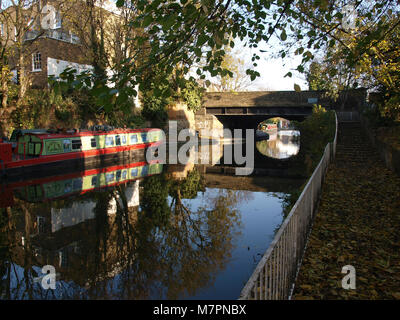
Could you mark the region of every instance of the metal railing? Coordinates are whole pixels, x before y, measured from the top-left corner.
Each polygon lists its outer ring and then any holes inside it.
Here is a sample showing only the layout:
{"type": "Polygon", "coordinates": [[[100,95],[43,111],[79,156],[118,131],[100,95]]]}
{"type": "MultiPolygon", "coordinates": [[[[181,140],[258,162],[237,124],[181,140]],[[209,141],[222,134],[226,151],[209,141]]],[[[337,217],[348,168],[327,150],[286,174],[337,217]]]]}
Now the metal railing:
{"type": "Polygon", "coordinates": [[[241,300],[268,300],[289,299],[293,290],[296,277],[301,264],[316,207],[320,194],[323,182],[329,163],[334,159],[336,151],[338,118],[335,114],[336,128],[334,140],[326,145],[322,158],[317,166],[297,201],[284,221],[264,255],[261,259],[252,275],[243,289],[239,298],[241,300]]]}
{"type": "Polygon", "coordinates": [[[39,31],[34,30],[30,31],[27,31],[24,36],[24,40],[33,40],[39,37],[44,38],[49,38],[59,40],[70,43],[75,44],[80,44],[80,40],[79,37],[68,31],[63,30],[59,29],[51,29],[47,30],[39,31]]]}

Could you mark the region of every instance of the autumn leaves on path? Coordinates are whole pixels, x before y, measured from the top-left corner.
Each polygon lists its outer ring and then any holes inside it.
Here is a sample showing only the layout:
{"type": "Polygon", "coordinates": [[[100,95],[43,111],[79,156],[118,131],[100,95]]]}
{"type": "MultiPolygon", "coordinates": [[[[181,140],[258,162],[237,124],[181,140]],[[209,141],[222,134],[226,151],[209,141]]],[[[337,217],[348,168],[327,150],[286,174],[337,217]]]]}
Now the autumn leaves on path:
{"type": "Polygon", "coordinates": [[[296,283],[293,299],[400,299],[400,178],[386,168],[376,152],[363,134],[359,123],[339,123],[337,152],[335,162],[329,167],[323,186],[321,199],[301,268],[296,283]],[[352,265],[356,272],[356,289],[342,289],[342,279],[347,274],[341,273],[345,265],[352,265]]]}

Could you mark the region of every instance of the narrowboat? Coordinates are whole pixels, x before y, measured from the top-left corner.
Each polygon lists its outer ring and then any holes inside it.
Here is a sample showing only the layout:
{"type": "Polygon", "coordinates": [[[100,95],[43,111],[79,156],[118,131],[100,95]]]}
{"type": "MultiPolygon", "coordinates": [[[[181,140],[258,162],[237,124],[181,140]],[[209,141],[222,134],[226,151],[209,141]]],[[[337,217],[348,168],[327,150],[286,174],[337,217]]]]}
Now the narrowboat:
{"type": "Polygon", "coordinates": [[[143,160],[147,148],[159,145],[162,141],[163,136],[161,130],[152,128],[138,129],[101,129],[81,131],[77,130],[61,131],[56,132],[50,131],[27,132],[19,136],[16,146],[13,151],[12,142],[0,142],[0,179],[13,179],[29,177],[34,178],[44,173],[56,172],[60,170],[83,170],[89,167],[111,164],[117,162],[124,161],[129,162],[143,160]]]}
{"type": "Polygon", "coordinates": [[[267,123],[265,124],[261,124],[258,126],[258,130],[260,130],[266,132],[273,131],[277,131],[278,129],[278,127],[276,123],[267,123]]]}

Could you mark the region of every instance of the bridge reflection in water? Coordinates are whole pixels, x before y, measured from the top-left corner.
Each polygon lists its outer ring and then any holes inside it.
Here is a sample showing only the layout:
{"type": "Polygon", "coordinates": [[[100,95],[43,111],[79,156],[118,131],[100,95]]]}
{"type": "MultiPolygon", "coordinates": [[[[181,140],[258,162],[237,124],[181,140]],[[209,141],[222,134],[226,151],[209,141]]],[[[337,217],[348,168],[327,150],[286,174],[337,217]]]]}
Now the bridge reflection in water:
{"type": "Polygon", "coordinates": [[[243,283],[247,281],[283,219],[287,197],[303,183],[303,179],[287,179],[264,176],[234,176],[221,166],[216,165],[216,159],[223,163],[223,146],[217,144],[213,148],[199,149],[197,156],[209,160],[208,164],[165,165],[157,164],[124,164],[116,166],[5,185],[1,194],[0,246],[2,250],[0,261],[1,282],[0,293],[2,299],[166,299],[202,298],[213,299],[238,299],[243,283]],[[45,265],[54,265],[57,273],[57,290],[45,290],[40,286],[41,267],[45,265]]]}

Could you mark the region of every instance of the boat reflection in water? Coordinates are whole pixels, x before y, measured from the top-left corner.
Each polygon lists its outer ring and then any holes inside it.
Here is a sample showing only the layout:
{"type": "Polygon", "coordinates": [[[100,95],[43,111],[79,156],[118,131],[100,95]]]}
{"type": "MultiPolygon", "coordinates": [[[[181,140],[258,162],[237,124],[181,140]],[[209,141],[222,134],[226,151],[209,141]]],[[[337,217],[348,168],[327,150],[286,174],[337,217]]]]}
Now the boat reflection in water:
{"type": "Polygon", "coordinates": [[[134,163],[129,165],[109,167],[70,175],[16,183],[5,186],[12,204],[2,197],[0,212],[6,219],[0,222],[0,245],[4,249],[0,261],[0,299],[138,299],[161,298],[176,299],[195,294],[200,288],[211,285],[216,274],[225,268],[228,263],[238,229],[239,212],[235,206],[244,199],[242,191],[222,190],[204,194],[196,205],[190,207],[188,201],[206,190],[202,176],[196,168],[191,168],[186,175],[173,180],[171,171],[163,172],[163,164],[134,163]],[[54,266],[57,274],[56,290],[46,290],[41,286],[43,275],[41,268],[46,265],[54,266]]]}
{"type": "Polygon", "coordinates": [[[260,153],[266,156],[277,159],[285,159],[291,157],[299,153],[300,147],[300,132],[297,130],[278,130],[276,131],[270,131],[268,140],[264,140],[256,142],[256,147],[260,153]]]}
{"type": "Polygon", "coordinates": [[[49,200],[53,200],[62,197],[67,197],[76,194],[83,194],[101,188],[110,187],[129,182],[129,181],[155,174],[161,173],[163,165],[158,163],[148,164],[144,162],[138,162],[125,165],[119,165],[98,169],[94,169],[62,176],[39,179],[31,181],[13,184],[9,185],[9,188],[13,189],[14,194],[21,199],[30,202],[39,202],[49,200]]]}
{"type": "Polygon", "coordinates": [[[91,281],[101,281],[120,272],[123,266],[116,261],[116,257],[110,257],[110,252],[117,250],[118,245],[105,238],[109,237],[107,228],[126,219],[124,235],[128,237],[130,223],[137,221],[137,213],[139,205],[139,185],[143,178],[160,174],[163,170],[163,165],[158,163],[137,162],[123,165],[118,165],[27,181],[17,182],[2,186],[0,201],[0,213],[3,218],[7,217],[9,222],[0,221],[0,231],[4,234],[0,239],[1,248],[7,248],[0,257],[0,299],[40,299],[81,298],[90,296],[87,290],[91,281]],[[47,264],[55,267],[57,274],[57,290],[45,290],[42,286],[43,275],[41,268],[47,264]],[[111,264],[105,273],[102,269],[105,264],[111,264]],[[116,213],[124,212],[124,219],[116,213]],[[106,237],[100,241],[99,234],[106,237]]]}

